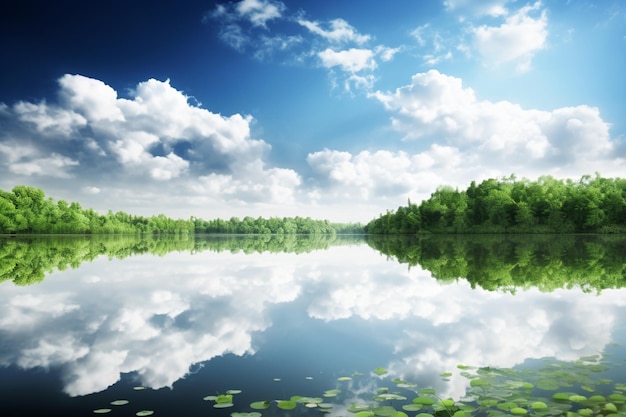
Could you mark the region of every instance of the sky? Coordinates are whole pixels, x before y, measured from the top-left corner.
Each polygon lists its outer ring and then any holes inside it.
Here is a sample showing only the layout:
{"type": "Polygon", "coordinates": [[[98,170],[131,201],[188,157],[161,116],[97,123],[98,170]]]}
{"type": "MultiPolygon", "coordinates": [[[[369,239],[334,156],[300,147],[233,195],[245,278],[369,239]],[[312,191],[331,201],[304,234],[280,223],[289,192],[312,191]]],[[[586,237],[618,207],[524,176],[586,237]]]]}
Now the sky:
{"type": "Polygon", "coordinates": [[[328,0],[148,1],[31,1],[11,2],[0,15],[0,189],[9,190],[20,184],[43,189],[47,197],[79,202],[84,208],[142,215],[164,214],[176,218],[284,217],[298,216],[342,222],[366,222],[408,202],[419,203],[444,184],[463,190],[473,181],[511,176],[535,180],[543,175],[577,179],[584,175],[626,177],[626,5],[625,1],[415,0],[341,2],[328,0]]]}

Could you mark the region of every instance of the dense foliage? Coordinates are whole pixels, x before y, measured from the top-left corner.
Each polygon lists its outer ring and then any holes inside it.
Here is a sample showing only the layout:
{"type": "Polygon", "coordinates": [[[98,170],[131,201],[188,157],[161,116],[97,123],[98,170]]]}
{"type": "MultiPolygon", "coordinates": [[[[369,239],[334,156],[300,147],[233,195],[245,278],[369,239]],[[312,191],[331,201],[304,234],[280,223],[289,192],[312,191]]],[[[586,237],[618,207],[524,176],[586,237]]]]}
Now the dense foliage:
{"type": "Polygon", "coordinates": [[[198,252],[205,251],[224,252],[222,251],[252,253],[274,252],[303,253],[315,250],[327,249],[331,246],[353,244],[360,237],[334,234],[318,235],[275,235],[243,236],[223,235],[219,236],[183,235],[142,236],[137,234],[118,236],[103,235],[85,236],[19,236],[0,238],[0,282],[11,281],[17,285],[29,285],[42,281],[46,275],[56,270],[65,270],[69,268],[77,268],[84,262],[90,262],[100,256],[106,255],[111,259],[123,259],[134,255],[149,254],[161,256],[173,251],[198,252]]]}
{"type": "Polygon", "coordinates": [[[68,204],[64,199],[56,202],[46,197],[42,190],[27,186],[15,186],[11,192],[0,190],[0,234],[174,234],[213,233],[236,234],[313,234],[362,233],[363,226],[357,223],[342,224],[302,217],[288,218],[259,218],[246,217],[241,220],[235,217],[228,220],[217,219],[208,221],[196,218],[186,219],[171,219],[162,214],[147,217],[132,215],[122,212],[100,214],[91,209],[83,209],[79,203],[73,202],[68,204]]]}
{"type": "Polygon", "coordinates": [[[477,185],[474,181],[464,192],[448,186],[438,188],[429,198],[418,205],[409,202],[407,206],[400,207],[394,212],[388,212],[369,222],[364,228],[368,234],[460,233],[626,233],[626,179],[610,179],[597,176],[584,176],[578,181],[555,179],[549,176],[540,177],[537,181],[518,180],[513,176],[499,180],[489,179],[477,185]]]}
{"type": "Polygon", "coordinates": [[[395,258],[398,262],[428,270],[436,280],[452,282],[461,279],[467,280],[472,286],[494,291],[511,290],[534,287],[547,292],[560,288],[578,287],[591,292],[605,289],[626,287],[626,238],[621,235],[542,235],[423,235],[417,236],[395,235],[390,236],[370,235],[366,237],[368,245],[386,255],[395,258]]]}

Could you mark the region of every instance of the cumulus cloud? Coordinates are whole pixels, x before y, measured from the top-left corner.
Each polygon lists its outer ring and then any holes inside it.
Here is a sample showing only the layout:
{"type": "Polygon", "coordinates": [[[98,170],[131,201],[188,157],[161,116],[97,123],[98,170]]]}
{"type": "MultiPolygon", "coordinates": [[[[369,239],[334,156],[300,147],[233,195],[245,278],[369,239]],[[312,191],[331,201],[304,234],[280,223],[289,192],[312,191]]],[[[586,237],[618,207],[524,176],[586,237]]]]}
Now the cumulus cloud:
{"type": "Polygon", "coordinates": [[[504,23],[499,26],[482,25],[471,30],[473,45],[482,58],[484,63],[489,66],[502,64],[511,62],[515,64],[517,71],[524,72],[530,69],[532,58],[536,52],[545,48],[548,34],[547,26],[548,22],[546,10],[541,8],[541,3],[537,2],[532,5],[524,6],[512,14],[507,16],[504,23]],[[530,14],[539,13],[534,17],[530,14]]]}
{"type": "Polygon", "coordinates": [[[237,11],[240,15],[249,19],[255,26],[266,26],[267,21],[274,19],[280,18],[285,8],[285,4],[279,1],[263,0],[241,0],[235,7],[237,11]]]}
{"type": "Polygon", "coordinates": [[[343,19],[333,19],[328,24],[329,29],[324,29],[321,23],[300,18],[296,22],[307,29],[312,33],[321,37],[333,43],[350,43],[363,44],[367,42],[371,39],[371,36],[366,34],[360,34],[356,29],[343,19]]]}
{"type": "Polygon", "coordinates": [[[336,51],[328,48],[318,53],[324,67],[330,68],[335,67],[340,67],[343,71],[354,73],[367,69],[371,70],[376,68],[376,62],[373,58],[373,52],[368,49],[361,49],[351,48],[347,50],[336,51]]]}
{"type": "MultiPolygon", "coordinates": [[[[185,191],[190,198],[199,197],[207,190],[202,185],[207,178],[217,178],[209,188],[217,195],[227,195],[238,201],[254,204],[294,202],[294,193],[302,180],[294,170],[268,167],[264,160],[271,147],[265,141],[251,137],[252,117],[238,114],[224,116],[192,104],[190,98],[170,85],[169,81],[150,80],[138,83],[127,97],[119,97],[117,91],[102,81],[79,75],[66,74],[59,81],[59,99],[57,103],[20,101],[11,106],[4,105],[0,115],[3,129],[0,135],[0,169],[19,178],[73,178],[79,188],[86,190],[86,195],[96,195],[105,182],[109,191],[118,183],[123,183],[125,192],[134,197],[126,202],[152,199],[159,189],[170,195],[170,203],[177,204],[175,197],[185,191]],[[195,186],[196,178],[200,178],[200,187],[195,186]]],[[[127,212],[128,207],[118,207],[127,212]]]]}
{"type": "Polygon", "coordinates": [[[600,168],[613,155],[615,144],[609,133],[609,124],[602,120],[598,109],[584,105],[555,109],[551,111],[528,109],[507,101],[495,102],[478,99],[472,89],[463,86],[461,79],[432,71],[415,74],[409,85],[401,87],[392,92],[376,92],[372,96],[381,102],[393,115],[391,119],[393,127],[404,135],[404,140],[425,139],[435,139],[439,142],[456,148],[464,154],[463,158],[471,160],[484,167],[506,167],[510,170],[517,167],[544,168],[548,166],[573,166],[583,161],[594,160],[600,168]]]}

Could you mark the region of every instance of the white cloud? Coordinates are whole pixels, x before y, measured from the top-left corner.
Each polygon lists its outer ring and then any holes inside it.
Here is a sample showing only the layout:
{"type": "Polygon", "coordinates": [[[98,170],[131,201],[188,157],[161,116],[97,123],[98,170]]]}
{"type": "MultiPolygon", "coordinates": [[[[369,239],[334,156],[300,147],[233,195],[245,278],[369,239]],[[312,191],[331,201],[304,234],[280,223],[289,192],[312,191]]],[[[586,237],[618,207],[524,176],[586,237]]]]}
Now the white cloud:
{"type": "Polygon", "coordinates": [[[267,22],[270,20],[280,18],[285,9],[285,5],[281,1],[261,0],[243,0],[236,4],[236,9],[239,14],[249,19],[253,25],[265,27],[267,22]]]}
{"type": "Polygon", "coordinates": [[[548,34],[547,26],[548,22],[546,10],[541,10],[541,3],[537,2],[532,5],[524,6],[512,14],[507,16],[504,23],[499,26],[482,25],[476,28],[472,28],[473,45],[481,56],[485,64],[489,66],[502,64],[511,62],[515,64],[517,71],[524,72],[530,69],[532,58],[536,52],[545,48],[548,34]],[[540,11],[539,15],[534,17],[530,14],[540,11]]]}
{"type": "Polygon", "coordinates": [[[171,86],[169,81],[148,80],[140,83],[123,98],[111,87],[99,81],[78,75],[66,75],[61,78],[58,104],[20,102],[10,107],[5,105],[2,115],[5,128],[0,134],[0,177],[22,182],[27,177],[39,179],[32,185],[43,188],[49,195],[75,201],[72,190],[84,190],[81,205],[103,211],[111,209],[147,215],[165,212],[172,216],[186,217],[190,215],[212,217],[238,215],[295,215],[303,180],[295,170],[269,166],[264,159],[271,148],[265,141],[251,137],[252,117],[238,114],[224,116],[191,104],[188,96],[171,86]],[[50,179],[70,177],[76,182],[72,189],[50,179]],[[153,199],[164,192],[170,196],[155,206],[153,199]],[[104,194],[98,192],[105,184],[107,189],[106,198],[95,198],[104,194]]]}
{"type": "Polygon", "coordinates": [[[327,68],[338,67],[347,72],[354,73],[364,70],[374,70],[377,66],[373,51],[366,49],[351,48],[347,50],[336,51],[330,48],[328,48],[317,54],[321,60],[323,66],[327,68]]]}
{"type": "Polygon", "coordinates": [[[346,43],[353,42],[360,45],[366,43],[371,39],[371,35],[361,35],[356,29],[343,19],[335,19],[330,21],[328,30],[322,28],[320,23],[303,19],[298,19],[297,22],[302,26],[306,28],[311,32],[333,43],[346,43]]]}
{"type": "Polygon", "coordinates": [[[418,139],[434,139],[460,149],[465,160],[470,160],[484,168],[506,169],[510,171],[518,168],[526,172],[543,169],[547,166],[572,167],[584,161],[594,161],[598,168],[606,168],[605,164],[612,156],[615,145],[610,136],[608,124],[601,119],[598,109],[583,105],[557,109],[550,111],[527,109],[506,101],[494,102],[477,99],[472,89],[463,87],[461,79],[442,74],[435,70],[413,75],[410,85],[399,88],[394,92],[376,92],[372,96],[379,100],[392,114],[392,126],[404,135],[405,140],[418,139]]]}
{"type": "Polygon", "coordinates": [[[474,16],[479,16],[488,15],[494,17],[505,15],[507,14],[506,4],[512,0],[444,0],[443,3],[446,11],[463,15],[468,13],[474,16]]]}

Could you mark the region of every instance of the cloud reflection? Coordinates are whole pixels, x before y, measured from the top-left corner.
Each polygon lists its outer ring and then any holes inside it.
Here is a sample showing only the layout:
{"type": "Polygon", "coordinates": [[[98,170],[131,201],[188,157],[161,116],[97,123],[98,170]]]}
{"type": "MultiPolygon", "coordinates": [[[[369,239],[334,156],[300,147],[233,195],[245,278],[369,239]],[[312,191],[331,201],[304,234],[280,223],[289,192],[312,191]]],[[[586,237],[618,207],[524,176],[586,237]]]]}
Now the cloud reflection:
{"type": "MultiPolygon", "coordinates": [[[[75,270],[53,273],[41,284],[22,288],[5,282],[0,293],[0,333],[13,343],[0,345],[0,365],[17,365],[26,369],[38,367],[62,369],[65,392],[74,397],[100,391],[117,382],[121,373],[137,373],[141,384],[155,388],[165,387],[186,376],[192,365],[228,353],[239,355],[255,353],[255,334],[272,327],[271,307],[284,302],[296,309],[305,309],[311,319],[329,322],[354,319],[365,320],[374,328],[383,324],[391,329],[394,358],[382,358],[396,375],[411,381],[436,380],[440,372],[456,370],[457,364],[511,367],[531,358],[553,356],[566,361],[602,351],[611,340],[611,333],[623,316],[626,299],[621,290],[606,290],[599,297],[576,290],[558,290],[547,294],[534,289],[514,294],[473,289],[464,279],[442,285],[423,270],[399,265],[364,245],[331,247],[327,250],[302,254],[184,253],[171,253],[162,257],[138,256],[121,261],[101,259],[75,270]]],[[[442,394],[457,398],[464,394],[467,380],[455,374],[450,382],[438,388],[442,394]]]]}

